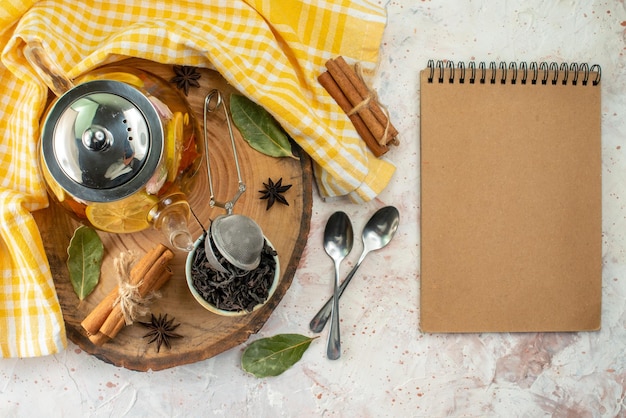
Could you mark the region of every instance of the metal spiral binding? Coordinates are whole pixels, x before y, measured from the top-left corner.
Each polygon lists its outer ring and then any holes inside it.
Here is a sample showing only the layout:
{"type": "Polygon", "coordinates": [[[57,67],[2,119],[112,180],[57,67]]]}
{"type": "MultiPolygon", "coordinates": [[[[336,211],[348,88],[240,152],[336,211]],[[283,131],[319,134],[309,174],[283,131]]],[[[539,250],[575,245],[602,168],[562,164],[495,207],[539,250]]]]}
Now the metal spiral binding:
{"type": "Polygon", "coordinates": [[[500,84],[518,84],[518,78],[521,85],[529,84],[555,85],[559,84],[566,85],[570,84],[576,86],[579,82],[584,86],[589,85],[590,77],[595,73],[595,77],[591,81],[591,85],[596,86],[600,84],[601,78],[601,67],[597,63],[590,66],[586,63],[563,63],[559,64],[555,62],[537,62],[533,61],[529,63],[523,61],[519,63],[513,62],[507,63],[503,61],[498,64],[492,60],[488,65],[484,62],[479,62],[477,67],[475,60],[467,63],[460,62],[455,66],[455,62],[448,60],[429,60],[427,65],[429,69],[428,83],[438,82],[452,84],[456,82],[460,84],[466,83],[495,84],[499,81],[500,84]],[[582,80],[578,79],[582,76],[582,80]]]}

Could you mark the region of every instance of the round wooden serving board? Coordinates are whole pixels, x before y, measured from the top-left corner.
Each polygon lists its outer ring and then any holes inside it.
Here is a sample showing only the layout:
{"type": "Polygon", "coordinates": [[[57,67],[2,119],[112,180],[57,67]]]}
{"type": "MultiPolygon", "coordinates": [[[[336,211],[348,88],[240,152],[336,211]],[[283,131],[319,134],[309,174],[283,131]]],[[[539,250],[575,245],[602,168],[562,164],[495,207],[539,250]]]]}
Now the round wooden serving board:
{"type": "MultiPolygon", "coordinates": [[[[100,280],[92,294],[80,302],[73,290],[66,265],[68,244],[78,223],[56,204],[34,214],[41,233],[63,314],[69,339],[86,352],[114,365],[140,371],[159,370],[207,359],[242,343],[261,328],[290,286],[307,239],[310,225],[312,201],[312,172],[310,159],[294,145],[294,152],[299,154],[299,159],[269,157],[252,149],[234,129],[243,180],[247,186],[247,190],[234,206],[234,212],[246,215],[256,221],[278,252],[281,270],[281,280],[275,294],[261,309],[240,317],[222,317],[209,312],[197,303],[187,287],[184,270],[187,253],[177,252],[172,263],[173,276],[161,290],[161,297],[150,305],[151,312],[157,315],[166,314],[180,324],[176,331],[184,337],[172,340],[171,350],[162,345],[159,351],[143,337],[147,332],[146,328],[136,323],[126,327],[112,340],[99,347],[91,343],[80,324],[84,317],[117,285],[113,260],[122,252],[130,250],[141,256],[159,243],[167,244],[160,232],[152,229],[132,234],[117,235],[99,232],[105,248],[100,280]],[[293,185],[284,195],[290,206],[277,203],[266,211],[266,200],[261,200],[259,191],[269,179],[293,185]]],[[[215,198],[219,201],[231,200],[237,190],[237,179],[223,109],[208,116],[210,152],[215,198]]],[[[238,93],[217,72],[199,68],[201,88],[191,88],[188,99],[201,127],[204,96],[213,88],[220,89],[227,103],[231,93],[238,93]]],[[[209,207],[209,190],[204,161],[188,196],[191,207],[206,228],[214,218],[225,213],[223,209],[209,207]]],[[[174,76],[173,67],[131,58],[121,65],[138,67],[169,80],[174,76]]],[[[203,231],[192,217],[189,224],[193,237],[199,237],[203,231]]]]}

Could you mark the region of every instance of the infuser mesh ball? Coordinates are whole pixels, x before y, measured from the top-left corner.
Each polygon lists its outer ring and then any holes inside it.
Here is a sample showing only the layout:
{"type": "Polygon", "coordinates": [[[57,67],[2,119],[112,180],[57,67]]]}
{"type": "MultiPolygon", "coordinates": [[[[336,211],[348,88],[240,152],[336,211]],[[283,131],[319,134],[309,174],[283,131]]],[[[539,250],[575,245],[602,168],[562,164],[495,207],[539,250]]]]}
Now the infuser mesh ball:
{"type": "Polygon", "coordinates": [[[217,249],[224,258],[234,266],[243,270],[252,270],[258,267],[264,245],[264,236],[259,226],[253,220],[246,216],[235,214],[225,216],[221,216],[214,220],[211,226],[211,236],[217,249]]]}

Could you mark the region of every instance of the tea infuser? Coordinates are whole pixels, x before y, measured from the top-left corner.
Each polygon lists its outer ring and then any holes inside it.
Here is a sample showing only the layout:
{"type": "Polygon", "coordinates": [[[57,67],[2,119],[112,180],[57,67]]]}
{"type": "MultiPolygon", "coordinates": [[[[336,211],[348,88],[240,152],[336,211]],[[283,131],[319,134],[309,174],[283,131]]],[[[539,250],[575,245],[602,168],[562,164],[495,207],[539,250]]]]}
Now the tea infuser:
{"type": "Polygon", "coordinates": [[[247,216],[233,213],[234,204],[246,190],[246,186],[242,180],[236,147],[230,117],[220,92],[216,89],[208,93],[204,102],[204,146],[210,194],[210,207],[216,206],[226,210],[226,214],[219,216],[211,222],[205,241],[205,250],[209,264],[216,270],[222,272],[228,272],[218,259],[218,253],[231,264],[240,269],[249,271],[258,267],[264,245],[264,236],[262,230],[256,222],[247,216]],[[215,200],[210,164],[207,128],[207,118],[208,114],[216,111],[221,106],[223,107],[237,173],[238,185],[238,191],[230,201],[220,202],[215,200]]]}

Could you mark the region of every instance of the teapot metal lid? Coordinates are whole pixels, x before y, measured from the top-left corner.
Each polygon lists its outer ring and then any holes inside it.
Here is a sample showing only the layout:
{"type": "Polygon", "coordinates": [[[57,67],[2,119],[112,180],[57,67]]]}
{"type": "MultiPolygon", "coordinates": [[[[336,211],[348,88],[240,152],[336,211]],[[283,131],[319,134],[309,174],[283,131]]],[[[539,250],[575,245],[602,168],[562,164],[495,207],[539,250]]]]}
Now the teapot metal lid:
{"type": "Polygon", "coordinates": [[[41,148],[44,162],[55,181],[65,190],[78,199],[95,202],[105,202],[118,200],[133,194],[142,188],[154,174],[160,162],[164,143],[163,127],[155,106],[141,91],[126,83],[110,80],[95,80],[79,84],[58,98],[49,112],[43,127],[41,148]]]}

